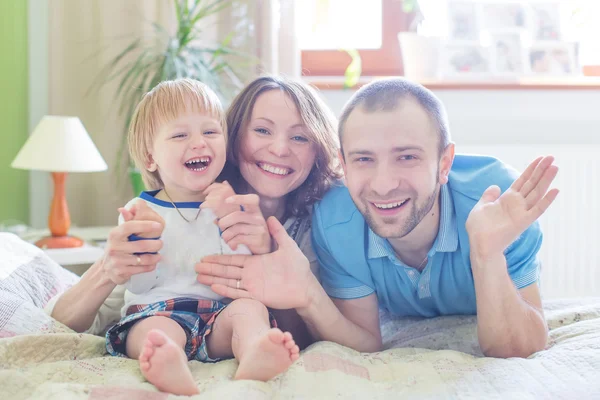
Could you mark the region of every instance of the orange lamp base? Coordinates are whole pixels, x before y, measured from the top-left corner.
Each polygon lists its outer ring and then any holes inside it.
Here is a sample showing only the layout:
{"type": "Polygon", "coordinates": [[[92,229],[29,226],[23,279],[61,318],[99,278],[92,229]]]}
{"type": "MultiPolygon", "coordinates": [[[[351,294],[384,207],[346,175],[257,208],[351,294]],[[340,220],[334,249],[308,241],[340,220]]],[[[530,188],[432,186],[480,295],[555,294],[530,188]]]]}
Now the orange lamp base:
{"type": "Polygon", "coordinates": [[[69,248],[81,247],[85,243],[82,239],[72,236],[59,236],[55,237],[51,236],[40,239],[34,244],[43,249],[69,248]]]}
{"type": "Polygon", "coordinates": [[[82,239],[68,235],[68,231],[70,226],[70,218],[65,193],[65,185],[66,173],[62,172],[53,172],[52,177],[54,184],[54,194],[48,220],[51,236],[43,238],[35,243],[38,247],[45,249],[70,248],[81,247],[85,243],[82,239]]]}

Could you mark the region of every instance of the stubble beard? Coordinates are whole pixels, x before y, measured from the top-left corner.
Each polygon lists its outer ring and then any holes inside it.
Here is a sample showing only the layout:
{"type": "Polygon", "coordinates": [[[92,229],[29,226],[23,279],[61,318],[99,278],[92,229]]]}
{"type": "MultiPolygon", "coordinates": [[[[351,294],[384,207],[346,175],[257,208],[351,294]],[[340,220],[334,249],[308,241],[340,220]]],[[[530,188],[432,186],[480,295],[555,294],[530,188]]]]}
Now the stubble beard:
{"type": "Polygon", "coordinates": [[[377,218],[372,215],[369,205],[365,202],[363,215],[368,225],[372,231],[380,237],[388,238],[400,238],[404,237],[414,230],[425,217],[432,209],[439,194],[440,185],[436,183],[436,188],[426,199],[420,207],[418,203],[418,198],[411,198],[411,212],[402,225],[396,228],[395,227],[399,222],[397,217],[383,217],[377,218]]]}

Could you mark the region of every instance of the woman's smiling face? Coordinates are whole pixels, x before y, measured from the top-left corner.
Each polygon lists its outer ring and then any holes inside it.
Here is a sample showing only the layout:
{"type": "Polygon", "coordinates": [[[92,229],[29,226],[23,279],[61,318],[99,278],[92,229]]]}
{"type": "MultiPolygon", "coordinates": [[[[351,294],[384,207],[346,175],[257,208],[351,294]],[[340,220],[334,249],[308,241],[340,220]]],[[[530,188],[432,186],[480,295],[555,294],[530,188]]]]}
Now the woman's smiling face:
{"type": "Polygon", "coordinates": [[[284,197],[304,183],[314,165],[316,154],[315,146],[295,104],[289,96],[280,90],[270,90],[263,93],[257,98],[252,111],[250,120],[245,128],[240,139],[239,168],[242,176],[254,191],[262,197],[276,199],[284,197]]]}

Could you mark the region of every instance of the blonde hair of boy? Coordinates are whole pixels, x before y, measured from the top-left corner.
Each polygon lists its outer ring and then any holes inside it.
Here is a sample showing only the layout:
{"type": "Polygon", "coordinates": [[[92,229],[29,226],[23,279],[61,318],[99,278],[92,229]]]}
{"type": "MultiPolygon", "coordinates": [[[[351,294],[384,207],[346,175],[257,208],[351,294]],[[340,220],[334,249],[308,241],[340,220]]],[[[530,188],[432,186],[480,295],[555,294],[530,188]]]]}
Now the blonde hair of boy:
{"type": "Polygon", "coordinates": [[[135,110],[130,123],[128,134],[128,144],[130,156],[141,173],[145,185],[148,190],[162,189],[164,185],[158,171],[152,172],[147,170],[150,160],[150,154],[156,137],[161,127],[186,113],[197,113],[209,115],[219,121],[225,137],[227,140],[227,128],[225,112],[220,100],[214,91],[202,82],[187,78],[175,79],[177,80],[164,81],[145,94],[135,110]]]}

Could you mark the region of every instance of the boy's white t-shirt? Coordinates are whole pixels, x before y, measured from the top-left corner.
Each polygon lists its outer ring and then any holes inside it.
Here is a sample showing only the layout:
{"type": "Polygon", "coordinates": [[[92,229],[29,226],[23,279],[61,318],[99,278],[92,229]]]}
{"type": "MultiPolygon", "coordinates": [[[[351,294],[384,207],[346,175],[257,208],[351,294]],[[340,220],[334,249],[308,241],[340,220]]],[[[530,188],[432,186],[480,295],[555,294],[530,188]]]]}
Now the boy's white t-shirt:
{"type": "MultiPolygon", "coordinates": [[[[137,201],[145,201],[149,207],[159,214],[165,221],[165,227],[161,236],[163,247],[159,252],[161,259],[154,271],[133,275],[129,281],[124,284],[126,290],[124,297],[125,303],[120,313],[123,317],[128,307],[141,304],[149,304],[170,299],[183,297],[197,299],[222,300],[223,297],[215,293],[207,286],[197,282],[194,267],[204,256],[216,254],[250,254],[249,249],[243,245],[238,246],[236,251],[232,250],[221,237],[219,227],[215,222],[216,217],[213,211],[209,209],[203,209],[198,213],[201,202],[176,202],[177,209],[171,203],[155,198],[157,191],[143,193],[126,204],[125,208],[129,210],[137,201]],[[188,220],[184,220],[180,213],[188,220]]],[[[123,223],[122,216],[119,216],[119,224],[123,223]]]]}
{"type": "MultiPolygon", "coordinates": [[[[124,299],[126,290],[124,285],[117,285],[108,297],[103,303],[97,313],[92,324],[85,332],[97,335],[104,335],[109,327],[118,322],[121,317],[121,310],[128,306],[124,306],[124,299]]],[[[319,265],[314,250],[312,249],[311,234],[311,215],[309,214],[301,218],[292,217],[285,221],[284,226],[287,232],[295,241],[309,261],[312,272],[318,277],[318,273],[319,265]]],[[[54,307],[62,295],[62,293],[52,298],[44,308],[48,315],[52,315],[54,307]]],[[[181,212],[189,219],[194,218],[197,211],[197,207],[193,212],[189,209],[181,212]]],[[[155,192],[151,192],[147,194],[153,199],[152,201],[160,202],[158,206],[163,205],[165,209],[169,203],[165,204],[154,198],[155,192]]],[[[224,253],[235,253],[223,242],[223,247],[224,253]]],[[[141,194],[142,199],[149,202],[144,193],[141,194]]],[[[241,251],[242,246],[238,246],[238,251],[241,251]]],[[[209,210],[202,210],[201,213],[209,210]]]]}

